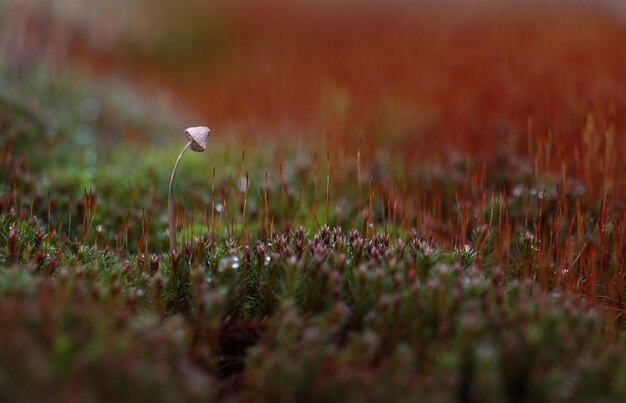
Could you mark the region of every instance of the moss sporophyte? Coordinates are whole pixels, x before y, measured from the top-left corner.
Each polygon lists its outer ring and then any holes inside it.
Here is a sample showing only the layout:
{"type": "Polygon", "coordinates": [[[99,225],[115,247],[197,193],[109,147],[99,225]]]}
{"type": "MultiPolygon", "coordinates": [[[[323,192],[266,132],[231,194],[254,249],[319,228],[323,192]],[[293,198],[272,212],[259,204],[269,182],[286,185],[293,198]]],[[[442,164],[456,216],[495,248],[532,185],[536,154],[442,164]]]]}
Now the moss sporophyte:
{"type": "Polygon", "coordinates": [[[168,217],[169,231],[170,249],[171,251],[176,249],[177,242],[176,237],[176,219],[175,204],[173,192],[173,185],[176,172],[183,155],[190,147],[192,151],[201,152],[205,151],[211,132],[209,127],[199,126],[187,128],[184,133],[188,139],[188,143],[182,149],[175,163],[171,176],[168,193],[168,217]]]}

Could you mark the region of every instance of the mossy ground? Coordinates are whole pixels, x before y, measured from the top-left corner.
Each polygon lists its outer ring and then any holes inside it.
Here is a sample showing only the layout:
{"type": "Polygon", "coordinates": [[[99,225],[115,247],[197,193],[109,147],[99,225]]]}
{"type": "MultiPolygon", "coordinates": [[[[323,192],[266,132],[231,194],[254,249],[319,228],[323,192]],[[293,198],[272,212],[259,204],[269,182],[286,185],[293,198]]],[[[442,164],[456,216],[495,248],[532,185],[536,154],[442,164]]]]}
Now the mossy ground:
{"type": "MultiPolygon", "coordinates": [[[[557,162],[569,160],[549,150],[564,150],[569,143],[538,135],[529,127],[527,148],[502,142],[492,154],[408,152],[401,123],[382,113],[373,118],[380,131],[370,144],[321,141],[313,129],[286,127],[249,136],[237,125],[215,132],[205,154],[187,153],[179,169],[176,186],[178,251],[169,253],[166,218],[167,188],[171,166],[184,143],[180,111],[170,104],[148,101],[119,82],[98,83],[72,70],[60,71],[44,63],[20,75],[4,67],[0,69],[0,372],[0,401],[503,401],[626,401],[626,346],[624,312],[626,308],[626,233],[623,188],[611,144],[621,144],[597,122],[606,116],[589,114],[580,126],[585,146],[567,171],[557,162]],[[291,130],[310,131],[285,141],[291,130]],[[601,186],[593,176],[605,172],[601,186]],[[602,167],[590,163],[602,155],[602,167]]],[[[333,113],[342,108],[342,89],[329,89],[333,113]]],[[[507,133],[521,142],[519,133],[507,133]]]]}

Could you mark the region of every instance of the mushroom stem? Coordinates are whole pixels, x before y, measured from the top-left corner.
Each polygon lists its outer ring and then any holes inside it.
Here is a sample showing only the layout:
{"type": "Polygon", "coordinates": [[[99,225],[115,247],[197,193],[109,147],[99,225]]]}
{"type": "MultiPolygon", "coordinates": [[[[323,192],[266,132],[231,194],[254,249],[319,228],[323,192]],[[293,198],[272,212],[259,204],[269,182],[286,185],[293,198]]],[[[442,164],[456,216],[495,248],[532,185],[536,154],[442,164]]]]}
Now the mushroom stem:
{"type": "Polygon", "coordinates": [[[176,249],[177,242],[176,237],[176,219],[175,204],[173,192],[173,186],[175,175],[181,159],[186,150],[193,144],[190,140],[183,148],[178,157],[176,161],[172,172],[170,181],[169,185],[168,200],[168,217],[169,229],[170,251],[176,249]]]}

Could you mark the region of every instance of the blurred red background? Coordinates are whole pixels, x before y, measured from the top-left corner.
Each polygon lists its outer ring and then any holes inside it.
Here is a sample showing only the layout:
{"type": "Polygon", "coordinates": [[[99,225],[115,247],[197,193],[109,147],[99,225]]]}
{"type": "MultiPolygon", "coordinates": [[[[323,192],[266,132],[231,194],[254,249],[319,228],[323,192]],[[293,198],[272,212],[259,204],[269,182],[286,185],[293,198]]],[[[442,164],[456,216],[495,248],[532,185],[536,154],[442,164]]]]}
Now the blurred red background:
{"type": "Polygon", "coordinates": [[[273,136],[285,140],[300,136],[322,138],[336,150],[350,149],[360,140],[369,148],[386,147],[410,158],[408,154],[427,156],[445,149],[486,157],[512,152],[537,158],[538,147],[549,145],[543,168],[560,170],[563,163],[573,173],[590,180],[600,172],[583,167],[591,161],[601,162],[620,174],[626,111],[626,30],[618,2],[541,2],[407,2],[350,2],[270,1],[204,2],[195,0],[181,4],[169,0],[125,2],[60,1],[53,4],[34,0],[14,2],[3,9],[5,56],[19,70],[44,60],[63,69],[68,63],[98,75],[123,75],[149,95],[159,92],[170,94],[179,107],[211,125],[216,133],[236,132],[239,137],[273,136]]]}

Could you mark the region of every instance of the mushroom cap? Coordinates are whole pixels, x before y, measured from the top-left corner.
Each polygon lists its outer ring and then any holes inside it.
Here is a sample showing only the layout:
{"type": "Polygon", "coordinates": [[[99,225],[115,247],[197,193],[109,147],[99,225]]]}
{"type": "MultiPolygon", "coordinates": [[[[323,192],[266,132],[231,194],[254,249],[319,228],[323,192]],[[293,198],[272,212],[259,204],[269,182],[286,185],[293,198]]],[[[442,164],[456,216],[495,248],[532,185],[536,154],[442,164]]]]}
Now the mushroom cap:
{"type": "Polygon", "coordinates": [[[198,152],[203,152],[206,148],[209,137],[211,133],[210,128],[202,126],[196,127],[190,127],[185,130],[185,134],[191,143],[191,150],[198,152]]]}

